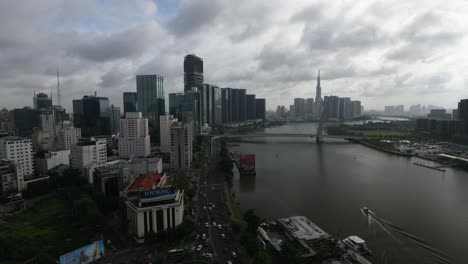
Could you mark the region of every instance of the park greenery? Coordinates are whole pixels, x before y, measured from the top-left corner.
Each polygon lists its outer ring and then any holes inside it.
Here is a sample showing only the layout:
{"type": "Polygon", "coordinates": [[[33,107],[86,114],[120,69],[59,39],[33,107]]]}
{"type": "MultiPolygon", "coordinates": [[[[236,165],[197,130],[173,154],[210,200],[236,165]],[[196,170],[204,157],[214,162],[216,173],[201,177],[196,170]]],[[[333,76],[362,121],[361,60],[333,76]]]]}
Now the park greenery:
{"type": "Polygon", "coordinates": [[[411,138],[415,136],[415,125],[413,121],[384,122],[373,122],[372,121],[362,124],[353,124],[355,125],[342,124],[335,126],[327,126],[327,133],[330,135],[347,135],[351,136],[372,137],[386,138],[405,139],[411,138]]]}
{"type": "Polygon", "coordinates": [[[55,263],[59,256],[98,239],[97,234],[98,227],[102,225],[103,215],[110,213],[117,207],[117,199],[106,198],[103,194],[95,192],[93,188],[82,178],[79,170],[68,168],[61,173],[51,173],[49,182],[46,187],[50,188],[50,194],[31,198],[39,200],[32,208],[5,219],[0,224],[0,263],[22,263],[27,260],[32,260],[36,263],[55,263]]]}

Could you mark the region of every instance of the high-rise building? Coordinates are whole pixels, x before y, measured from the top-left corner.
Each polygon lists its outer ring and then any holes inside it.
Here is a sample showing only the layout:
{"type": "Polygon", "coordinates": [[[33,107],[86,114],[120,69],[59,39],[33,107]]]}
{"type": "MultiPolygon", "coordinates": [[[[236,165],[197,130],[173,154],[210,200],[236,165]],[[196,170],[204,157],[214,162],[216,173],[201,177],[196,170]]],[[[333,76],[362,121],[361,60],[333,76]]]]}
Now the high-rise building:
{"type": "Polygon", "coordinates": [[[49,98],[47,94],[43,93],[39,93],[33,97],[33,103],[34,109],[38,110],[40,109],[44,109],[48,108],[52,106],[52,98],[49,98]]]}
{"type": "Polygon", "coordinates": [[[39,128],[34,128],[34,132],[32,136],[32,142],[33,150],[36,151],[41,151],[39,150],[45,151],[50,150],[55,148],[55,138],[48,133],[39,128]]]}
{"type": "Polygon", "coordinates": [[[203,70],[203,60],[195,55],[191,54],[184,57],[184,92],[192,90],[192,88],[196,87],[198,91],[202,91],[204,81],[203,70]]]}
{"type": "Polygon", "coordinates": [[[175,118],[171,115],[165,115],[160,117],[160,151],[163,153],[170,153],[171,147],[171,135],[170,133],[172,125],[177,122],[177,119],[175,118]]]}
{"type": "Polygon", "coordinates": [[[451,119],[451,114],[447,113],[446,114],[446,109],[431,109],[430,113],[427,116],[427,118],[432,119],[442,120],[446,120],[451,119]]]}
{"type": "Polygon", "coordinates": [[[327,115],[329,120],[335,120],[335,121],[340,119],[340,105],[339,101],[340,101],[338,96],[325,96],[325,101],[327,101],[328,106],[328,110],[327,115]]]}
{"type": "Polygon", "coordinates": [[[93,165],[97,166],[104,165],[107,161],[107,144],[105,138],[87,138],[85,139],[81,139],[79,143],[71,147],[71,152],[70,156],[71,162],[71,167],[81,169],[88,168],[93,165]]]}
{"type": "Polygon", "coordinates": [[[119,157],[124,158],[140,158],[149,156],[151,152],[150,140],[148,124],[148,118],[143,118],[141,112],[128,112],[125,117],[125,119],[120,120],[120,125],[121,129],[118,142],[119,153],[119,157]]]}
{"type": "Polygon", "coordinates": [[[194,90],[183,93],[173,93],[169,94],[169,98],[170,104],[169,108],[170,110],[170,114],[172,115],[180,121],[185,123],[189,123],[193,126],[192,133],[194,132],[193,139],[201,133],[201,128],[200,97],[200,93],[194,90]]]}
{"type": "Polygon", "coordinates": [[[11,193],[18,191],[18,183],[16,173],[16,168],[15,164],[11,161],[5,160],[0,160],[0,196],[4,196],[11,193]]]}
{"type": "Polygon", "coordinates": [[[246,97],[246,119],[249,120],[255,120],[256,118],[256,111],[255,113],[256,107],[256,102],[255,104],[256,99],[256,95],[252,94],[247,94],[246,97]]]}
{"type": "Polygon", "coordinates": [[[352,107],[352,116],[353,118],[360,117],[362,114],[362,108],[361,101],[355,100],[356,101],[351,101],[352,107]]]}
{"type": "Polygon", "coordinates": [[[119,133],[120,129],[120,107],[116,107],[113,105],[111,105],[111,131],[114,135],[118,133],[119,133]]]}
{"type": "Polygon", "coordinates": [[[28,107],[17,109],[12,110],[13,124],[15,135],[22,137],[31,138],[35,127],[40,127],[40,113],[38,110],[32,109],[28,107]]]}
{"type": "Polygon", "coordinates": [[[323,101],[321,96],[321,92],[320,75],[320,69],[318,72],[316,88],[316,94],[314,107],[313,114],[314,112],[314,117],[320,117],[322,108],[322,103],[323,101]]]}
{"type": "Polygon", "coordinates": [[[87,96],[83,96],[82,99],[73,100],[73,108],[74,126],[81,128],[81,133],[83,137],[89,137],[105,135],[111,135],[111,111],[108,98],[107,97],[87,96]]]}
{"type": "Polygon", "coordinates": [[[231,88],[222,88],[221,91],[221,95],[222,115],[222,123],[231,123],[232,121],[232,92],[231,88]]]}
{"type": "Polygon", "coordinates": [[[124,115],[128,112],[137,112],[137,93],[135,92],[124,92],[123,95],[123,99],[124,115]]]}
{"type": "Polygon", "coordinates": [[[303,98],[295,98],[294,101],[295,116],[297,117],[301,117],[304,116],[306,108],[305,99],[303,98]]]}
{"type": "Polygon", "coordinates": [[[73,146],[77,144],[79,139],[81,138],[81,129],[79,128],[74,127],[72,123],[68,121],[64,122],[63,122],[62,126],[58,131],[57,139],[58,147],[61,149],[69,149],[73,146]]]}
{"type": "Polygon", "coordinates": [[[462,124],[461,123],[462,129],[462,131],[465,135],[468,134],[468,99],[462,99],[458,104],[458,117],[462,124]]]}
{"type": "Polygon", "coordinates": [[[21,191],[26,187],[24,183],[25,179],[32,178],[34,174],[33,152],[32,145],[32,140],[23,138],[15,137],[6,137],[0,139],[0,159],[9,160],[13,162],[16,166],[17,186],[18,190],[21,191]]]}
{"type": "Polygon", "coordinates": [[[240,93],[239,89],[236,89],[232,88],[231,91],[232,94],[231,95],[232,98],[231,103],[231,107],[232,115],[231,122],[236,123],[240,121],[239,111],[240,113],[239,102],[240,93]]]}
{"type": "Polygon", "coordinates": [[[211,99],[212,109],[210,121],[211,121],[210,125],[213,126],[222,124],[222,103],[221,90],[218,86],[213,86],[212,88],[213,90],[212,95],[213,95],[211,99]]]}
{"type": "Polygon", "coordinates": [[[221,89],[214,85],[208,84],[204,84],[200,97],[201,123],[204,124],[209,124],[210,126],[217,125],[221,124],[222,116],[222,108],[221,89]]]}
{"type": "Polygon", "coordinates": [[[173,124],[170,131],[171,135],[171,147],[170,158],[171,168],[176,169],[183,169],[187,170],[191,168],[193,151],[192,147],[193,147],[192,131],[189,131],[193,128],[190,123],[183,123],[179,122],[173,124]]]}
{"type": "Polygon", "coordinates": [[[452,112],[452,119],[455,120],[459,120],[458,109],[453,109],[452,112]]]}
{"type": "Polygon", "coordinates": [[[244,122],[247,120],[246,117],[246,89],[239,89],[239,122],[244,122]]]}
{"type": "Polygon", "coordinates": [[[184,93],[169,93],[169,115],[171,115],[175,118],[177,119],[181,119],[182,117],[182,109],[183,105],[182,105],[184,97],[184,93]]]}
{"type": "MultiPolygon", "coordinates": [[[[261,119],[265,120],[266,116],[266,100],[263,98],[256,98],[255,101],[255,107],[256,119],[261,119]]],[[[284,106],[283,109],[284,111],[284,106]]]]}
{"type": "Polygon", "coordinates": [[[308,114],[313,114],[314,102],[314,98],[307,98],[305,104],[306,105],[305,108],[305,113],[308,114]]]}
{"type": "Polygon", "coordinates": [[[159,144],[160,137],[159,132],[159,117],[165,114],[165,104],[163,84],[164,80],[163,76],[155,75],[136,75],[137,89],[137,94],[138,102],[137,104],[138,112],[141,112],[144,118],[148,118],[150,129],[151,140],[156,143],[159,144]]]}
{"type": "Polygon", "coordinates": [[[44,132],[48,134],[49,137],[54,138],[55,138],[57,134],[56,129],[57,131],[57,125],[56,121],[55,112],[53,109],[45,109],[40,111],[40,127],[44,132]]]}
{"type": "Polygon", "coordinates": [[[349,97],[345,97],[343,98],[339,98],[339,119],[342,120],[349,119],[353,117],[353,109],[352,105],[351,100],[349,97]]]}
{"type": "Polygon", "coordinates": [[[48,175],[48,171],[58,166],[63,165],[69,166],[70,164],[70,150],[52,150],[54,151],[49,151],[42,154],[44,155],[36,156],[35,159],[35,169],[38,174],[42,176],[46,176],[48,175]]]}

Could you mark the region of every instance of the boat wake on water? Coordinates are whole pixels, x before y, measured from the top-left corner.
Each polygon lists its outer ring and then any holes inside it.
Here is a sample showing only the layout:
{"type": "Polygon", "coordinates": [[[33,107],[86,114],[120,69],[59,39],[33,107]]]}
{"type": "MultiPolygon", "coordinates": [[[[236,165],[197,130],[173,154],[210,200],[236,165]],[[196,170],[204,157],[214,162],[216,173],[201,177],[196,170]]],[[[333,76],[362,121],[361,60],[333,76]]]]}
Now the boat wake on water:
{"type": "Polygon", "coordinates": [[[389,231],[395,232],[399,234],[404,237],[408,238],[409,240],[425,250],[437,259],[437,263],[442,263],[447,264],[451,263],[451,262],[446,254],[440,250],[436,248],[429,242],[406,231],[402,228],[378,216],[373,212],[366,207],[361,208],[361,212],[371,220],[375,220],[384,231],[388,234],[395,238],[394,236],[389,233],[389,231]]]}

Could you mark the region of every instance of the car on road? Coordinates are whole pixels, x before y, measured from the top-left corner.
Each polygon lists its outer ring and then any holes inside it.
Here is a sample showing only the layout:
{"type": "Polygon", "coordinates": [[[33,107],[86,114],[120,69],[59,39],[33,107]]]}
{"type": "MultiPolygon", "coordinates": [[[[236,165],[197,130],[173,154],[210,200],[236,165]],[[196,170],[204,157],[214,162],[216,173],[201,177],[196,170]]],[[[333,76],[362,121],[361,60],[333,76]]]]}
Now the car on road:
{"type": "Polygon", "coordinates": [[[217,226],[216,222],[213,222],[213,226],[216,227],[217,226]]]}
{"type": "Polygon", "coordinates": [[[237,253],[234,251],[231,252],[233,258],[237,258],[237,253]]]}
{"type": "Polygon", "coordinates": [[[203,247],[203,245],[198,245],[197,250],[198,251],[200,251],[203,247]]]}
{"type": "Polygon", "coordinates": [[[205,227],[209,227],[209,223],[207,222],[205,222],[205,227]]]}
{"type": "Polygon", "coordinates": [[[227,264],[232,264],[233,262],[229,260],[228,259],[227,264]]]}
{"type": "Polygon", "coordinates": [[[222,234],[220,235],[222,239],[225,239],[226,237],[224,233],[220,233],[222,234]]]}
{"type": "Polygon", "coordinates": [[[205,240],[206,238],[206,234],[204,232],[202,235],[202,239],[205,240]]]}
{"type": "Polygon", "coordinates": [[[213,258],[213,255],[210,253],[203,253],[202,256],[207,258],[211,258],[209,259],[213,258]]]}
{"type": "Polygon", "coordinates": [[[217,228],[221,230],[222,229],[222,225],[220,224],[219,223],[217,227],[219,227],[217,228]]]}

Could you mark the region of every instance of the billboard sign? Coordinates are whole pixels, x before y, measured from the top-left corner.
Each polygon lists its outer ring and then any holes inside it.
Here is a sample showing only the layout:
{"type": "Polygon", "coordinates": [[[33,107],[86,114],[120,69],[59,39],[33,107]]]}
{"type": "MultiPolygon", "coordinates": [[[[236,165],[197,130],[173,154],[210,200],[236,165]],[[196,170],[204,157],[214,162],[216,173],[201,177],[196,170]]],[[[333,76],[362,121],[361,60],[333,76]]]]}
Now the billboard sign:
{"type": "Polygon", "coordinates": [[[176,197],[176,193],[174,188],[172,187],[165,187],[163,188],[157,188],[140,192],[140,198],[142,202],[150,202],[163,200],[170,199],[175,199],[176,197]]]}
{"type": "Polygon", "coordinates": [[[60,256],[60,264],[86,264],[91,263],[96,260],[104,256],[104,245],[101,239],[81,248],[75,250],[64,255],[60,256]]]}
{"type": "Polygon", "coordinates": [[[240,166],[241,170],[246,172],[255,170],[255,154],[245,154],[239,156],[240,166]]]}

